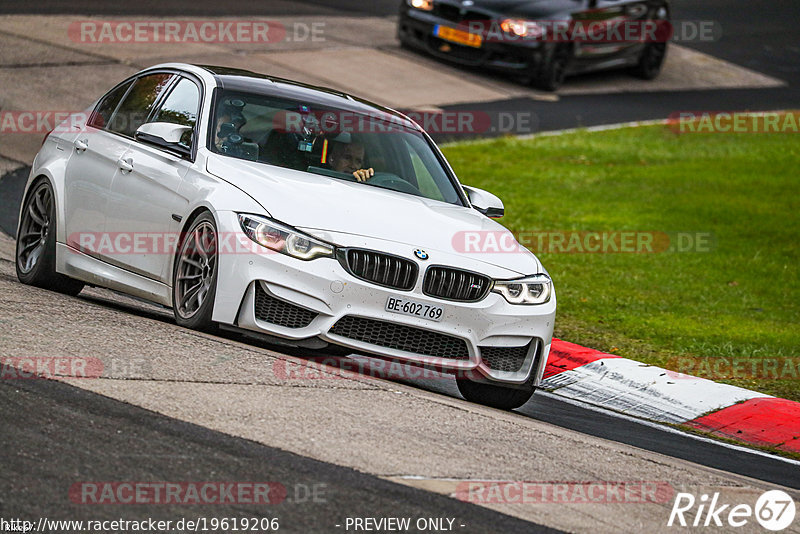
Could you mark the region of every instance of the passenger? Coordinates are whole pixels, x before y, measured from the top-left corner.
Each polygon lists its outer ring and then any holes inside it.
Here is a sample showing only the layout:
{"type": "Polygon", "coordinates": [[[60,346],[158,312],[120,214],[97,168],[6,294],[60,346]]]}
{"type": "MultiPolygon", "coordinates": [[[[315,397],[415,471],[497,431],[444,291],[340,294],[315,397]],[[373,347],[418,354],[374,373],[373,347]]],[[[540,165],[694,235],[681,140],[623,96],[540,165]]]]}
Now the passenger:
{"type": "Polygon", "coordinates": [[[237,145],[248,140],[241,137],[240,130],[247,122],[242,111],[245,105],[243,101],[239,100],[233,100],[223,104],[217,116],[215,135],[215,147],[221,151],[226,152],[225,148],[229,148],[227,145],[231,140],[233,145],[237,145]]]}
{"type": "Polygon", "coordinates": [[[215,139],[215,147],[222,152],[227,152],[230,144],[230,139],[233,135],[233,139],[236,140],[236,136],[241,137],[234,123],[232,123],[229,116],[223,115],[218,118],[215,139]]]}

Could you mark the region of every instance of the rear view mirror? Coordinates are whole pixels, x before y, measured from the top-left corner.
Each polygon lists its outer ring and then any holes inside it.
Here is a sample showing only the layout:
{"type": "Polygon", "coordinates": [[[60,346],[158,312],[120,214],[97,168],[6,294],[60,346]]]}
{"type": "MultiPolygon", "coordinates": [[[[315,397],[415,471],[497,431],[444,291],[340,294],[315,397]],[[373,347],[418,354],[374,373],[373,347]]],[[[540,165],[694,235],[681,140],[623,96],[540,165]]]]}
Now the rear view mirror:
{"type": "Polygon", "coordinates": [[[191,127],[177,124],[161,122],[145,123],[138,128],[134,136],[137,141],[159,147],[183,157],[189,156],[191,152],[187,145],[181,144],[181,140],[186,133],[192,131],[191,127]]]}
{"type": "Polygon", "coordinates": [[[473,208],[490,218],[500,218],[504,216],[504,204],[498,197],[484,190],[467,186],[462,186],[466,193],[473,208]]]}

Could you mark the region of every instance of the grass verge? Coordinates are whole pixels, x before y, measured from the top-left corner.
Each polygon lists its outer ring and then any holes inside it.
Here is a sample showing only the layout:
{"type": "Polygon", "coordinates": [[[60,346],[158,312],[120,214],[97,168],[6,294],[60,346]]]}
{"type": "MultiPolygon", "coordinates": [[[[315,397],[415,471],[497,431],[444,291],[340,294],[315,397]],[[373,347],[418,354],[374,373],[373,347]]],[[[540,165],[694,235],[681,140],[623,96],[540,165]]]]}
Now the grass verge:
{"type": "Polygon", "coordinates": [[[800,257],[800,139],[792,134],[733,134],[705,133],[677,134],[663,125],[592,132],[584,131],[525,139],[507,138],[442,147],[463,183],[492,191],[504,200],[507,215],[500,221],[537,253],[555,281],[559,304],[555,336],[640,361],[800,401],[800,281],[797,274],[800,257]],[[602,232],[607,237],[623,231],[655,236],[650,252],[626,253],[610,250],[588,251],[598,245],[585,232],[602,232]]]}

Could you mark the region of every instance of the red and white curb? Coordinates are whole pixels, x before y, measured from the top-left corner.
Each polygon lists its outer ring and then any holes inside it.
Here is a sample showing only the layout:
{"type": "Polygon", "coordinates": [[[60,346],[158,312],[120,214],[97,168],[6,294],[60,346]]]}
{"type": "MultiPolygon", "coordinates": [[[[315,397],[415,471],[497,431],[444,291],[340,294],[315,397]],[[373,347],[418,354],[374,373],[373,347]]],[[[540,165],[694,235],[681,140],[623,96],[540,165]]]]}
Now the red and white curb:
{"type": "Polygon", "coordinates": [[[554,338],[541,388],[555,395],[632,416],[658,422],[680,424],[753,445],[770,446],[786,451],[800,452],[800,403],[713,381],[681,374],[559,340],[554,338]]]}

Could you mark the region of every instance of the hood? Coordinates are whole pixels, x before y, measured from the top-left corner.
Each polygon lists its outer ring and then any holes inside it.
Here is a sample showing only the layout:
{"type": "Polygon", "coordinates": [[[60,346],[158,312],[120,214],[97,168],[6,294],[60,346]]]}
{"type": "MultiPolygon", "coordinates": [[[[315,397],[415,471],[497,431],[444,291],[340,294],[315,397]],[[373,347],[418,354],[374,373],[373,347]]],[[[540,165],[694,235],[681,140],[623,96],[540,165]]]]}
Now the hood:
{"type": "MultiPolygon", "coordinates": [[[[584,9],[587,3],[582,0],[475,0],[471,7],[496,14],[503,17],[513,17],[517,16],[532,19],[555,18],[559,15],[565,16],[573,12],[584,9]]],[[[457,0],[444,0],[448,3],[458,5],[462,4],[457,0]]]]}
{"type": "Polygon", "coordinates": [[[211,154],[207,163],[208,172],[246,192],[264,207],[272,218],[321,237],[327,233],[340,235],[333,243],[342,246],[353,246],[354,241],[340,236],[357,236],[407,245],[409,254],[416,248],[453,254],[513,271],[520,274],[533,274],[541,272],[541,265],[531,252],[514,248],[510,243],[516,243],[506,228],[472,209],[358,183],[211,154]]]}

